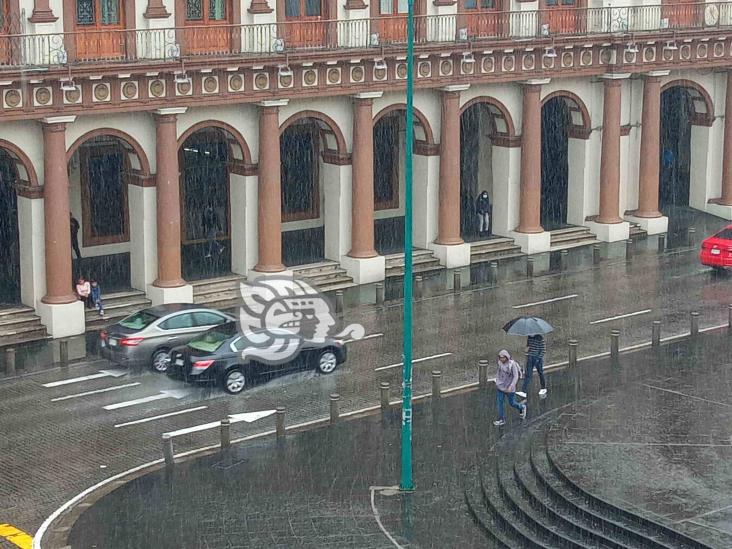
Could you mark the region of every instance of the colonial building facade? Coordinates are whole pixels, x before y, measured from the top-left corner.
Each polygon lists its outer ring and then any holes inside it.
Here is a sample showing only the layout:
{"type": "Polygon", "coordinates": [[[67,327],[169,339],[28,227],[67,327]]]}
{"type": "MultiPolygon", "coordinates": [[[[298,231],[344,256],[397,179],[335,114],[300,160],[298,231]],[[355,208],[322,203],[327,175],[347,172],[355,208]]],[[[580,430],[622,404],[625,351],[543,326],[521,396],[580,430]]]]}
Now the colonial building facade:
{"type": "MultiPolygon", "coordinates": [[[[406,1],[395,0],[169,0],[0,0],[0,208],[2,302],[33,307],[52,336],[60,337],[84,331],[84,310],[72,291],[75,275],[98,277],[103,286],[142,290],[153,303],[193,300],[192,280],[234,273],[251,278],[328,260],[337,262],[358,285],[384,279],[385,255],[399,251],[403,235],[406,1]],[[79,259],[73,251],[69,218],[79,220],[79,259]]],[[[549,251],[552,229],[584,225],[602,241],[627,239],[631,222],[652,234],[667,231],[667,205],[685,205],[732,220],[732,115],[732,8],[729,3],[584,2],[580,0],[416,0],[414,242],[449,268],[468,265],[479,234],[473,206],[480,191],[487,191],[493,206],[492,233],[512,239],[525,254],[549,251]]]]}

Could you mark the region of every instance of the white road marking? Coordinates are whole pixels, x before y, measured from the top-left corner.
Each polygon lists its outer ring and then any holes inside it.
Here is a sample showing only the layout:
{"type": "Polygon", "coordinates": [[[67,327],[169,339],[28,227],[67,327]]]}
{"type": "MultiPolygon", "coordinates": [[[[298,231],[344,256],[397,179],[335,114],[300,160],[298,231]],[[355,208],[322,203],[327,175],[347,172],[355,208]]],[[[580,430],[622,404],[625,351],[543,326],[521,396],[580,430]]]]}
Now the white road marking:
{"type": "Polygon", "coordinates": [[[144,423],[175,416],[198,411],[209,408],[206,406],[201,406],[193,408],[149,417],[127,422],[113,425],[117,428],[144,423]]]}
{"type": "Polygon", "coordinates": [[[652,309],[648,309],[625,314],[597,320],[589,322],[591,325],[598,324],[620,319],[646,314],[652,312],[652,309]]]}
{"type": "Polygon", "coordinates": [[[389,533],[381,522],[380,515],[376,507],[374,494],[376,490],[393,490],[397,492],[399,491],[398,485],[397,487],[369,486],[370,494],[370,498],[373,515],[379,527],[384,534],[397,549],[403,549],[403,548],[390,533],[389,533]]]}
{"type": "Polygon", "coordinates": [[[105,388],[91,391],[84,392],[56,398],[51,399],[51,402],[65,401],[66,400],[102,393],[109,392],[126,388],[136,386],[141,384],[138,382],[129,383],[105,388]]]}
{"type": "Polygon", "coordinates": [[[266,410],[260,411],[246,413],[232,414],[228,415],[229,419],[235,422],[242,421],[249,423],[251,423],[258,420],[272,415],[276,413],[276,410],[266,410]]]}
{"type": "Polygon", "coordinates": [[[518,309],[525,308],[564,300],[573,299],[579,296],[576,294],[572,294],[570,295],[558,297],[531,303],[513,306],[513,309],[518,309]]]}
{"type": "Polygon", "coordinates": [[[105,406],[102,408],[109,411],[147,403],[159,400],[170,398],[180,399],[192,393],[186,390],[164,390],[157,394],[128,401],[121,402],[105,406]]]}
{"type": "Polygon", "coordinates": [[[79,377],[66,379],[48,383],[42,385],[43,387],[48,388],[56,387],[76,383],[97,379],[107,377],[120,377],[125,375],[129,372],[126,370],[101,370],[97,373],[79,377]]]}
{"type": "Polygon", "coordinates": [[[165,433],[166,435],[170,435],[171,437],[175,437],[194,433],[215,428],[221,425],[221,421],[218,421],[205,424],[197,425],[182,429],[165,433]]]}
{"type": "MultiPolygon", "coordinates": [[[[454,353],[448,352],[447,353],[443,353],[426,357],[415,359],[412,360],[412,364],[418,363],[445,357],[450,356],[454,353]]],[[[403,366],[403,362],[398,363],[380,367],[374,369],[374,371],[379,371],[396,368],[402,366],[403,366]]]]}
{"type": "Polygon", "coordinates": [[[716,405],[727,407],[732,407],[732,404],[716,401],[692,395],[669,389],[659,387],[647,384],[643,384],[643,386],[661,391],[670,393],[688,398],[705,402],[716,405]]]}
{"type": "Polygon", "coordinates": [[[372,334],[369,334],[359,339],[347,339],[343,341],[346,343],[350,343],[381,337],[383,337],[384,333],[376,333],[372,334]]]}

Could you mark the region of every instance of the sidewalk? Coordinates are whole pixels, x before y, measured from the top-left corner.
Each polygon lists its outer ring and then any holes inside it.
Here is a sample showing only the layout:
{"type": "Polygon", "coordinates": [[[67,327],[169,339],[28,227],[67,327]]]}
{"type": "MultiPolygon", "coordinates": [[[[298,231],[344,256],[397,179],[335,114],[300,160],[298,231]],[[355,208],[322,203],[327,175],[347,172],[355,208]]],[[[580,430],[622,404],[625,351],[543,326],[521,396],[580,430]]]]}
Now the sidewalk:
{"type": "MultiPolygon", "coordinates": [[[[416,492],[404,495],[374,488],[398,484],[400,409],[288,436],[284,442],[266,439],[175,465],[171,471],[159,470],[121,486],[84,511],[67,538],[71,547],[139,548],[153,544],[158,548],[241,547],[486,547],[487,540],[473,522],[464,503],[464,473],[488,456],[500,433],[524,428],[514,413],[502,432],[491,424],[495,416],[494,387],[416,404],[414,412],[414,463],[416,492]]],[[[686,516],[663,517],[653,506],[655,499],[638,497],[631,506],[657,514],[691,536],[704,535],[704,543],[725,548],[732,537],[729,521],[720,520],[714,512],[732,501],[728,468],[705,463],[701,473],[698,462],[673,449],[681,432],[669,428],[669,420],[694,414],[719,443],[730,447],[730,406],[732,339],[725,331],[700,336],[696,341],[675,343],[656,351],[648,350],[622,355],[616,364],[607,359],[583,362],[575,371],[560,371],[549,375],[549,397],[544,401],[530,395],[529,420],[573,402],[596,407],[593,413],[581,417],[585,431],[599,430],[609,409],[613,410],[617,434],[644,432],[668,447],[676,468],[674,475],[666,475],[663,462],[643,469],[649,486],[657,486],[654,471],[661,475],[669,494],[695,476],[704,474],[703,491],[682,491],[678,507],[688,507],[697,518],[690,522],[677,522],[686,516]],[[652,397],[652,413],[635,410],[633,404],[650,398],[643,382],[677,390],[683,386],[690,401],[652,397]],[[711,384],[715,404],[709,409],[699,395],[709,391],[711,384]],[[704,513],[716,520],[714,530],[701,528],[704,513]],[[622,408],[611,402],[615,395],[625,396],[622,408]]],[[[594,480],[594,488],[628,495],[645,478],[618,475],[612,460],[592,461],[593,475],[586,474],[587,459],[576,464],[577,478],[594,480]]],[[[631,468],[635,466],[632,453],[623,455],[631,468]]]]}

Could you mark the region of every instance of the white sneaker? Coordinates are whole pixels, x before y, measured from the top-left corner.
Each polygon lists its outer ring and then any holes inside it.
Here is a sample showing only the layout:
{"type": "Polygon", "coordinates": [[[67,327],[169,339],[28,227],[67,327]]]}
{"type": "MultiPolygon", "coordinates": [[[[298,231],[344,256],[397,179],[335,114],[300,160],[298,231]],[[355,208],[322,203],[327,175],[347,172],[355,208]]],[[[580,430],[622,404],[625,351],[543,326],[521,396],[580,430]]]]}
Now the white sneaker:
{"type": "Polygon", "coordinates": [[[522,420],[526,418],[527,412],[527,406],[528,405],[524,404],[520,415],[522,420]]]}
{"type": "Polygon", "coordinates": [[[547,389],[544,388],[539,391],[539,396],[541,397],[545,397],[547,394],[547,389]]]}
{"type": "Polygon", "coordinates": [[[516,391],[516,393],[515,394],[521,398],[527,399],[527,395],[525,392],[521,391],[516,391]]]}
{"type": "Polygon", "coordinates": [[[501,426],[505,424],[505,420],[503,419],[498,419],[500,420],[495,420],[493,423],[494,426],[501,426]]]}

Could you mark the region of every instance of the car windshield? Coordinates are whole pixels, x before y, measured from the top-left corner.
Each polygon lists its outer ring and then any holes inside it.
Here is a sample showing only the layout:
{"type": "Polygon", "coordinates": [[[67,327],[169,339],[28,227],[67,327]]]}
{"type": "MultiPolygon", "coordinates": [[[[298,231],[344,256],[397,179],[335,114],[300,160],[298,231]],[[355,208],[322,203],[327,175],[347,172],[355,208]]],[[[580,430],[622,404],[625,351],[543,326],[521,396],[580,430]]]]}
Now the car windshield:
{"type": "Polygon", "coordinates": [[[718,238],[728,240],[732,240],[732,228],[726,228],[721,231],[715,235],[718,238]]]}
{"type": "Polygon", "coordinates": [[[154,322],[158,317],[146,311],[140,311],[140,312],[133,314],[119,322],[120,325],[129,329],[140,330],[145,328],[154,322]]]}
{"type": "Polygon", "coordinates": [[[212,329],[197,337],[188,344],[191,348],[202,351],[212,353],[218,350],[223,344],[227,340],[233,336],[236,331],[236,327],[234,323],[228,323],[226,325],[212,329]]]}

